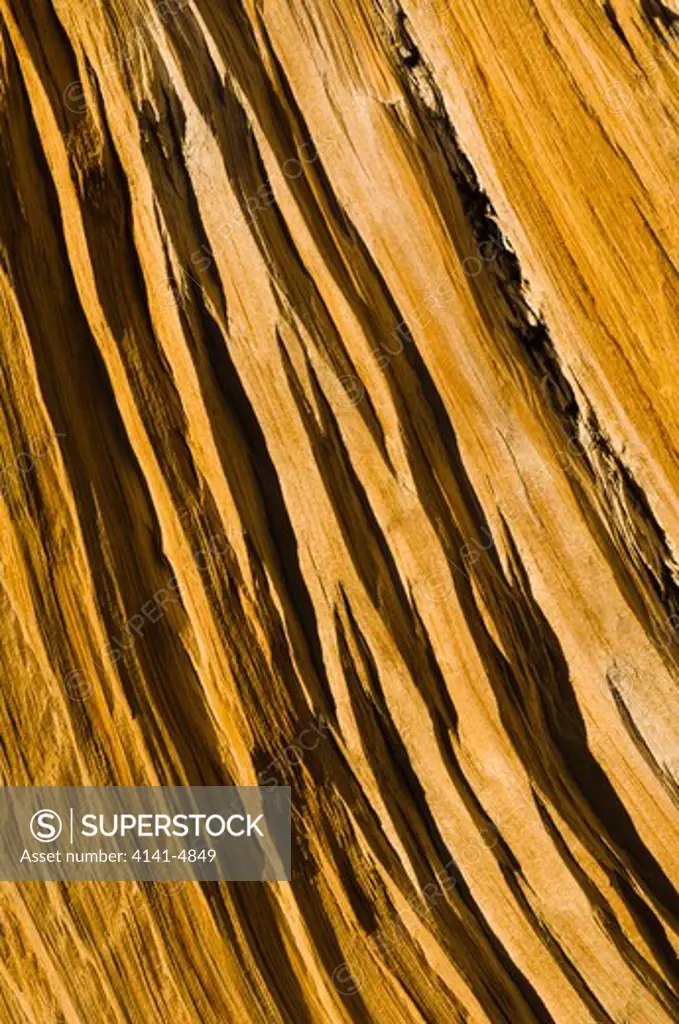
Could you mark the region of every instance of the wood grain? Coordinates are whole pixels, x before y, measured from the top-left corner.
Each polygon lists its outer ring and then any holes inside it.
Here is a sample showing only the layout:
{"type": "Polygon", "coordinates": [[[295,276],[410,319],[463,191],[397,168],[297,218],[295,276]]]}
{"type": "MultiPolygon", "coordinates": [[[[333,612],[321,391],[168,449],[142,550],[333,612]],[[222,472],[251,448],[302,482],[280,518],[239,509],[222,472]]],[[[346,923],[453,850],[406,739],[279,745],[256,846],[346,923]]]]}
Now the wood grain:
{"type": "Polygon", "coordinates": [[[0,0],[0,436],[2,445],[0,778],[4,784],[288,784],[295,813],[292,884],[2,884],[0,1015],[5,1022],[534,1022],[665,1022],[678,1020],[679,620],[678,310],[679,7],[656,0],[414,0],[401,6],[384,0],[0,0]]]}

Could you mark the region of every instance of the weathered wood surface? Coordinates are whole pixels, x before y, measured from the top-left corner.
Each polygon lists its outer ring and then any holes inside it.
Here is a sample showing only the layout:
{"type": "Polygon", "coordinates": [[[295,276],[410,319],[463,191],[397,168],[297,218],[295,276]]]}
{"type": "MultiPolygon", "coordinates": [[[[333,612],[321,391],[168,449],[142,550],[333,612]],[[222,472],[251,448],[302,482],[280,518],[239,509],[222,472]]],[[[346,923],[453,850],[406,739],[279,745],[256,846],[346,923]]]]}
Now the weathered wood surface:
{"type": "Polygon", "coordinates": [[[655,1022],[678,1021],[679,572],[677,311],[679,122],[677,9],[655,0],[413,0],[262,0],[0,0],[0,262],[2,498],[0,771],[3,784],[284,783],[294,787],[294,878],[291,885],[0,885],[0,1017],[11,1022],[330,1021],[655,1022]]]}

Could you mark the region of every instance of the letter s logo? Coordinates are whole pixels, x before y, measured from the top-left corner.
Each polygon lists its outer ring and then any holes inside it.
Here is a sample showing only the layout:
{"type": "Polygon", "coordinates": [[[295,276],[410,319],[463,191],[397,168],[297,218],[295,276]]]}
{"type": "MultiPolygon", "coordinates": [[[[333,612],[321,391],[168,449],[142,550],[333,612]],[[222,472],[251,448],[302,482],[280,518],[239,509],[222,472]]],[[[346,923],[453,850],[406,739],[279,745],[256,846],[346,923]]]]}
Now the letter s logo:
{"type": "Polygon", "coordinates": [[[51,842],[57,839],[61,833],[62,829],[62,822],[59,816],[55,811],[47,809],[42,809],[34,814],[30,823],[30,829],[35,839],[41,842],[51,842]]]}

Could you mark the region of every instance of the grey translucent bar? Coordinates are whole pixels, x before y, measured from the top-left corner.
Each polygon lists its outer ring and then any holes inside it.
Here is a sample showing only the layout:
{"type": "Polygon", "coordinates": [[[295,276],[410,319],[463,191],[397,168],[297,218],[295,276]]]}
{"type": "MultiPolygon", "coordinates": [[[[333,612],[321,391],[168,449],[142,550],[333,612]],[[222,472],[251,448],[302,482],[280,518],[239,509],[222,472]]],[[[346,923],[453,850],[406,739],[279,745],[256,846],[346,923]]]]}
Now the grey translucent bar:
{"type": "Polygon", "coordinates": [[[291,869],[291,804],[290,787],[0,787],[0,881],[289,881],[291,869]]]}

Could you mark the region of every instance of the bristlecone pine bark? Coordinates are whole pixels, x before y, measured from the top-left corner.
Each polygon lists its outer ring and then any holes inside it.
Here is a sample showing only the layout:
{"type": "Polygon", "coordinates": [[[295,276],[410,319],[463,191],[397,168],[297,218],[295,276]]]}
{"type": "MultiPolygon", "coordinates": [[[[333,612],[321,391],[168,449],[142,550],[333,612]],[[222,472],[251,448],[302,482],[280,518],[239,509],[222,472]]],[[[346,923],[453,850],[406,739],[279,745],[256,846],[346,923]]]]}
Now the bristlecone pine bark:
{"type": "Polygon", "coordinates": [[[9,1024],[211,1022],[665,1022],[678,1020],[679,822],[678,310],[679,7],[651,0],[165,0],[0,0],[0,433],[2,446],[0,771],[4,785],[291,785],[293,805],[293,882],[272,884],[32,883],[0,885],[0,1018],[9,1024]]]}

